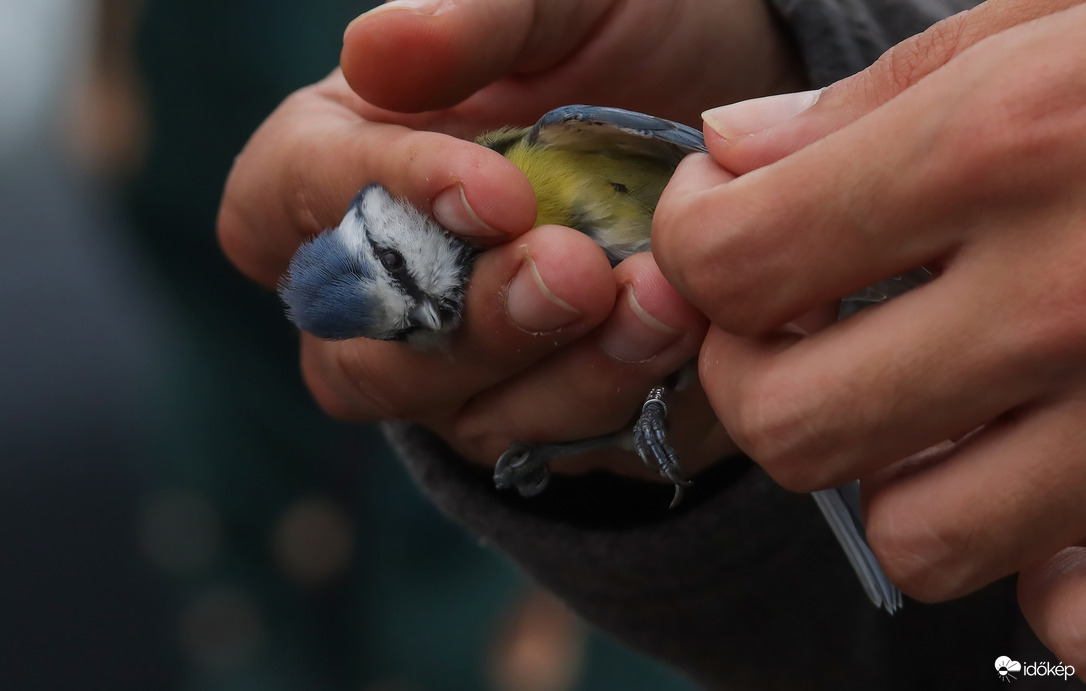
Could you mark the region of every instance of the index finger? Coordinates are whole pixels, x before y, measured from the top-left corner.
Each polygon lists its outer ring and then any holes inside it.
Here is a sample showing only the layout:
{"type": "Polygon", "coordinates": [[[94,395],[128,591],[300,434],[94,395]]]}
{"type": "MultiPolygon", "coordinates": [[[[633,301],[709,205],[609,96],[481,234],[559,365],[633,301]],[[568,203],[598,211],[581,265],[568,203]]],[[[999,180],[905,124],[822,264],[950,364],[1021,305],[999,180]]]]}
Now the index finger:
{"type": "Polygon", "coordinates": [[[474,267],[465,302],[463,324],[444,347],[419,350],[398,343],[360,338],[343,341],[320,341],[307,337],[303,342],[303,367],[308,385],[320,404],[330,415],[357,420],[381,420],[390,419],[435,421],[449,418],[476,394],[548,356],[587,333],[610,313],[617,291],[610,265],[600,247],[584,234],[559,226],[541,226],[524,235],[518,242],[501,245],[481,254],[474,267]]]}
{"type": "Polygon", "coordinates": [[[339,223],[353,194],[370,182],[379,182],[394,194],[431,213],[444,227],[475,239],[509,239],[531,228],[535,217],[534,194],[526,178],[511,162],[492,150],[442,134],[414,131],[400,125],[368,121],[361,114],[368,106],[351,92],[338,71],[321,82],[291,95],[257,130],[235,162],[226,184],[218,218],[218,239],[228,257],[246,276],[271,287],[285,270],[294,251],[305,238],[339,223]]]}

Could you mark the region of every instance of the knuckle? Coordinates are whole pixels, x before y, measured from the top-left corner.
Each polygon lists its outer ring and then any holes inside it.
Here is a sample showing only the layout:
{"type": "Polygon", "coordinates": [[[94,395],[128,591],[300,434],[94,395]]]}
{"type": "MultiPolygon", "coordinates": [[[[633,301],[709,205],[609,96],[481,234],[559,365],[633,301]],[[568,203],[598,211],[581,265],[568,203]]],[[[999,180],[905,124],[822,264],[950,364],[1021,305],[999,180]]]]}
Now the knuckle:
{"type": "Polygon", "coordinates": [[[719,263],[708,261],[705,256],[692,253],[685,270],[687,275],[688,298],[708,315],[714,324],[727,332],[739,335],[750,335],[752,329],[750,320],[757,315],[745,283],[742,270],[731,273],[719,263]]]}
{"type": "Polygon", "coordinates": [[[739,336],[760,336],[777,327],[791,315],[782,314],[783,306],[774,305],[780,293],[776,279],[783,271],[779,263],[780,248],[794,232],[794,210],[783,206],[779,200],[762,195],[724,193],[720,191],[714,197],[704,196],[692,203],[687,225],[674,241],[683,247],[675,252],[683,264],[677,267],[686,287],[685,296],[720,328],[739,336]]]}
{"type": "MultiPolygon", "coordinates": [[[[1016,208],[1034,201],[1045,201],[1070,188],[1061,182],[1073,179],[1083,152],[1082,142],[1086,133],[1086,118],[1081,117],[1086,91],[1068,86],[1077,82],[1086,48],[1068,49],[1052,60],[1044,47],[1044,38],[1000,37],[991,39],[1005,45],[1013,41],[1014,50],[980,52],[963,59],[972,79],[962,79],[955,105],[940,114],[940,121],[933,133],[932,151],[945,152],[938,162],[939,169],[925,173],[946,188],[956,190],[960,199],[981,202],[989,209],[994,205],[1012,205],[1016,208]],[[989,86],[1012,71],[1021,74],[1045,73],[1046,79],[1018,80],[999,90],[989,86]]],[[[960,46],[973,42],[973,37],[956,37],[960,46]]]]}
{"type": "Polygon", "coordinates": [[[588,376],[581,370],[555,375],[541,388],[538,382],[523,388],[515,385],[474,399],[464,407],[457,419],[457,435],[477,446],[500,452],[511,439],[542,443],[571,441],[614,433],[628,425],[643,400],[648,387],[638,386],[632,377],[609,371],[609,367],[598,367],[588,376]]]}
{"type": "Polygon", "coordinates": [[[480,410],[469,404],[450,419],[445,428],[440,431],[443,438],[458,450],[461,455],[476,461],[494,461],[511,443],[510,435],[503,430],[495,429],[495,417],[487,410],[480,410]]]}
{"type": "Polygon", "coordinates": [[[1081,369],[1081,354],[1086,348],[1086,321],[1083,317],[1081,308],[1082,302],[1069,300],[1066,294],[1050,299],[1046,307],[1015,322],[1016,328],[1009,336],[1015,341],[1009,348],[1030,361],[1031,369],[1050,372],[1057,381],[1063,380],[1069,367],[1074,370],[1081,369]]]}
{"type": "MultiPolygon", "coordinates": [[[[601,367],[595,369],[591,376],[584,376],[583,372],[572,373],[555,391],[562,391],[562,399],[565,403],[567,419],[578,427],[577,436],[589,436],[613,432],[629,422],[647,391],[647,385],[643,385],[639,377],[633,375],[625,368],[601,367]]],[[[540,429],[539,433],[554,437],[554,429],[540,429]]]]}
{"type": "MultiPolygon", "coordinates": [[[[1080,380],[1082,369],[1082,354],[1086,349],[1086,315],[1081,306],[1086,300],[1086,280],[1077,268],[1068,266],[1060,259],[1038,259],[1037,265],[1047,267],[1045,276],[1037,275],[1036,280],[1015,282],[1020,289],[1010,294],[1002,293],[1003,287],[993,287],[993,300],[998,302],[1005,318],[992,324],[987,340],[997,346],[1006,362],[1018,372],[1028,373],[1038,388],[1057,389],[1080,380]]],[[[1066,246],[1054,251],[1065,252],[1068,257],[1083,256],[1079,251],[1067,252],[1066,246]]]]}
{"type": "Polygon", "coordinates": [[[497,461],[513,442],[507,435],[500,435],[491,433],[474,424],[469,416],[455,415],[450,419],[443,420],[438,424],[427,424],[458,455],[471,463],[493,469],[497,461]]]}
{"type": "Polygon", "coordinates": [[[302,376],[308,390],[320,409],[326,414],[336,419],[349,420],[358,420],[360,416],[358,407],[350,403],[325,375],[324,368],[320,366],[312,348],[303,348],[301,363],[302,376]]]}
{"type": "MultiPolygon", "coordinates": [[[[279,207],[286,213],[286,222],[298,238],[303,238],[318,234],[327,227],[334,225],[339,219],[328,212],[337,205],[320,196],[327,186],[314,186],[314,171],[322,170],[321,153],[310,146],[300,145],[297,154],[287,157],[280,183],[282,191],[279,207]]],[[[345,210],[345,201],[341,210],[345,210]]]]}
{"type": "Polygon", "coordinates": [[[1055,649],[1073,651],[1086,662],[1086,607],[1079,603],[1070,607],[1066,607],[1052,613],[1051,618],[1045,625],[1046,638],[1052,642],[1055,649]]]}
{"type": "Polygon", "coordinates": [[[228,184],[216,220],[216,233],[219,244],[227,258],[241,269],[245,264],[244,241],[247,225],[228,184]]]}
{"type": "Polygon", "coordinates": [[[315,377],[305,376],[306,385],[317,406],[327,415],[336,419],[355,422],[371,421],[368,416],[360,415],[356,407],[348,403],[346,399],[333,390],[325,381],[315,377]]]}
{"type": "Polygon", "coordinates": [[[786,489],[797,492],[808,492],[831,485],[827,467],[828,451],[834,445],[811,422],[811,413],[800,401],[790,381],[773,382],[771,377],[761,377],[759,381],[746,384],[740,390],[730,411],[722,420],[726,429],[737,445],[765,470],[776,482],[786,489]]]}
{"type": "MultiPolygon", "coordinates": [[[[688,231],[689,225],[689,205],[685,203],[668,203],[669,197],[666,192],[653,216],[652,239],[653,255],[661,269],[672,284],[689,295],[687,263],[691,258],[687,250],[694,239],[688,231]]],[[[682,195],[682,201],[687,203],[688,195],[682,195]]]]}
{"type": "Polygon", "coordinates": [[[377,357],[373,351],[385,344],[359,343],[349,341],[335,345],[333,370],[339,380],[347,384],[350,410],[356,411],[355,418],[363,417],[373,420],[417,421],[427,417],[440,402],[402,374],[406,369],[389,366],[387,358],[377,357]]]}
{"type": "MultiPolygon", "coordinates": [[[[730,332],[743,334],[751,331],[751,320],[758,317],[758,284],[755,263],[737,260],[751,254],[745,247],[748,236],[742,223],[723,215],[718,210],[727,206],[726,201],[707,199],[703,196],[691,201],[681,218],[670,219],[665,215],[665,223],[670,224],[669,231],[653,237],[655,255],[659,243],[661,266],[668,279],[681,293],[719,326],[730,332]]],[[[738,215],[740,209],[731,208],[738,215]]]]}
{"type": "Polygon", "coordinates": [[[899,508],[871,502],[865,527],[869,544],[890,580],[910,597],[925,602],[939,602],[961,595],[966,589],[966,575],[962,569],[963,558],[970,536],[959,532],[963,528],[949,529],[945,526],[932,523],[926,511],[922,509],[905,512],[899,508]]]}
{"type": "Polygon", "coordinates": [[[224,187],[223,196],[216,218],[216,238],[226,257],[244,274],[250,278],[266,285],[274,285],[279,273],[267,265],[258,239],[263,237],[263,229],[253,213],[254,203],[247,186],[238,180],[252,175],[242,155],[235,164],[224,187]]]}
{"type": "Polygon", "coordinates": [[[876,62],[872,69],[877,79],[868,82],[882,88],[889,88],[892,92],[884,95],[888,97],[907,88],[951,59],[962,49],[966,24],[962,17],[954,16],[937,23],[925,31],[898,44],[884,53],[876,62]]]}
{"type": "Polygon", "coordinates": [[[718,320],[717,325],[733,334],[744,337],[753,338],[764,336],[779,328],[795,315],[775,305],[770,305],[765,301],[749,297],[745,299],[739,299],[734,302],[734,306],[730,314],[726,317],[718,320]]]}
{"type": "Polygon", "coordinates": [[[793,236],[799,209],[783,203],[778,195],[758,192],[747,188],[739,179],[693,191],[665,192],[653,221],[653,254],[668,281],[715,324],[727,331],[744,336],[764,334],[787,319],[772,303],[778,295],[774,278],[784,271],[780,262],[780,247],[793,236]]]}

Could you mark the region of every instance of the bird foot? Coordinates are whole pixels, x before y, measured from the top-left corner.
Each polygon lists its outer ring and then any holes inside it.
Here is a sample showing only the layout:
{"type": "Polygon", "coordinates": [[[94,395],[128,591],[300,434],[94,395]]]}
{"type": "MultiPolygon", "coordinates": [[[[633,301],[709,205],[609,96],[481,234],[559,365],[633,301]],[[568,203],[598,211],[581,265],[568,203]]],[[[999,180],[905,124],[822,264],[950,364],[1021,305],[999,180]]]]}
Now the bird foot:
{"type": "MultiPolygon", "coordinates": [[[[515,488],[521,496],[530,497],[539,494],[549,483],[549,463],[564,456],[615,446],[630,449],[630,431],[620,433],[561,443],[537,443],[514,441],[498,459],[494,471],[495,486],[500,489],[515,488]]],[[[675,452],[667,437],[666,422],[668,411],[665,399],[667,391],[664,387],[656,387],[650,391],[632,431],[632,446],[647,466],[656,470],[675,485],[675,493],[670,506],[674,507],[682,500],[682,488],[690,484],[683,477],[675,452]]]]}
{"type": "Polygon", "coordinates": [[[514,441],[499,458],[495,466],[493,478],[496,487],[500,489],[515,488],[522,497],[536,496],[548,485],[550,476],[548,466],[551,459],[555,456],[547,451],[546,445],[514,441]]]}
{"type": "Polygon", "coordinates": [[[517,441],[512,442],[507,450],[499,457],[494,470],[494,482],[497,489],[515,488],[521,496],[530,497],[539,494],[549,483],[549,465],[551,461],[562,457],[609,447],[621,445],[621,435],[612,434],[569,442],[551,443],[536,443],[517,441]]]}
{"type": "Polygon", "coordinates": [[[689,486],[690,482],[683,477],[676,453],[668,438],[666,423],[668,409],[665,398],[668,391],[665,387],[655,387],[649,393],[642,407],[642,411],[633,428],[633,447],[647,467],[658,470],[659,474],[673,483],[675,491],[670,507],[674,508],[681,501],[684,487],[689,486]]]}

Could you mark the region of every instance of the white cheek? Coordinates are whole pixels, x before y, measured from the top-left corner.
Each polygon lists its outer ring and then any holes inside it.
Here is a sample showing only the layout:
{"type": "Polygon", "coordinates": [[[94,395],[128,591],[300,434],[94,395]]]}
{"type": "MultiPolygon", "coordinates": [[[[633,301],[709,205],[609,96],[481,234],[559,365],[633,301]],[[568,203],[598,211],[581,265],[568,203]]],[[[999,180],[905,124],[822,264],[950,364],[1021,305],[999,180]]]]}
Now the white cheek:
{"type": "Polygon", "coordinates": [[[381,283],[374,287],[372,304],[380,307],[380,313],[377,317],[377,322],[382,330],[389,334],[403,330],[409,326],[409,312],[412,306],[412,300],[388,283],[381,283]]]}
{"type": "Polygon", "coordinates": [[[425,260],[419,265],[426,268],[417,277],[420,284],[428,286],[429,292],[440,295],[447,295],[462,288],[465,281],[463,275],[464,263],[471,260],[465,256],[465,242],[448,234],[435,224],[431,242],[423,248],[425,260]]]}
{"type": "Polygon", "coordinates": [[[377,245],[397,248],[405,258],[410,271],[420,289],[428,294],[441,296],[449,294],[459,287],[462,258],[463,241],[452,237],[431,218],[407,203],[391,198],[384,190],[376,189],[366,198],[367,217],[364,224],[358,217],[344,219],[344,245],[350,248],[367,242],[367,238],[377,245]]]}
{"type": "Polygon", "coordinates": [[[342,246],[351,254],[361,256],[367,253],[367,245],[365,227],[362,219],[353,207],[346,215],[338,228],[338,232],[342,246]]]}

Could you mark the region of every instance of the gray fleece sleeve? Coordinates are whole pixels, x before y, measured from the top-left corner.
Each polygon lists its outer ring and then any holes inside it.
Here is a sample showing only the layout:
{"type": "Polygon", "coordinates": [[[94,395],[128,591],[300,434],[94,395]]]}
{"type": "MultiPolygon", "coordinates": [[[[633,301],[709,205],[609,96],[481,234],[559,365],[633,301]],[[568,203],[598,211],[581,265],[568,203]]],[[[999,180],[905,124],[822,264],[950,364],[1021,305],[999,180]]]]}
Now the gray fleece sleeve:
{"type": "Polygon", "coordinates": [[[806,62],[812,85],[822,87],[855,73],[875,61],[885,50],[908,37],[921,32],[939,20],[979,4],[979,0],[768,0],[768,4],[775,10],[794,39],[801,55],[806,62]]]}
{"type": "Polygon", "coordinates": [[[553,592],[594,626],[628,645],[665,662],[709,689],[956,689],[976,687],[978,675],[990,673],[992,650],[1026,650],[1019,637],[1032,638],[1016,613],[1013,582],[1008,581],[954,603],[929,608],[911,601],[893,618],[870,604],[811,498],[782,491],[745,458],[726,460],[698,478],[677,510],[667,510],[671,487],[604,475],[571,478],[555,476],[545,493],[530,500],[495,490],[488,471],[466,464],[424,429],[404,424],[389,424],[385,431],[411,472],[438,507],[487,544],[506,554],[531,578],[553,592]]]}
{"type": "MultiPolygon", "coordinates": [[[[387,424],[384,431],[419,484],[439,508],[485,542],[509,556],[527,575],[563,598],[580,615],[606,633],[681,670],[705,687],[767,689],[869,689],[972,688],[1002,650],[1025,651],[1024,639],[1036,644],[1016,612],[1013,583],[1003,583],[962,600],[934,608],[911,602],[893,618],[869,604],[811,498],[782,491],[745,458],[726,460],[696,479],[686,501],[675,511],[666,510],[672,488],[602,474],[575,478],[555,477],[545,493],[531,500],[495,490],[488,472],[466,464],[425,429],[405,424],[387,424]]],[[[795,38],[816,84],[822,85],[862,69],[891,44],[972,3],[948,0],[771,0],[795,38]]]]}

